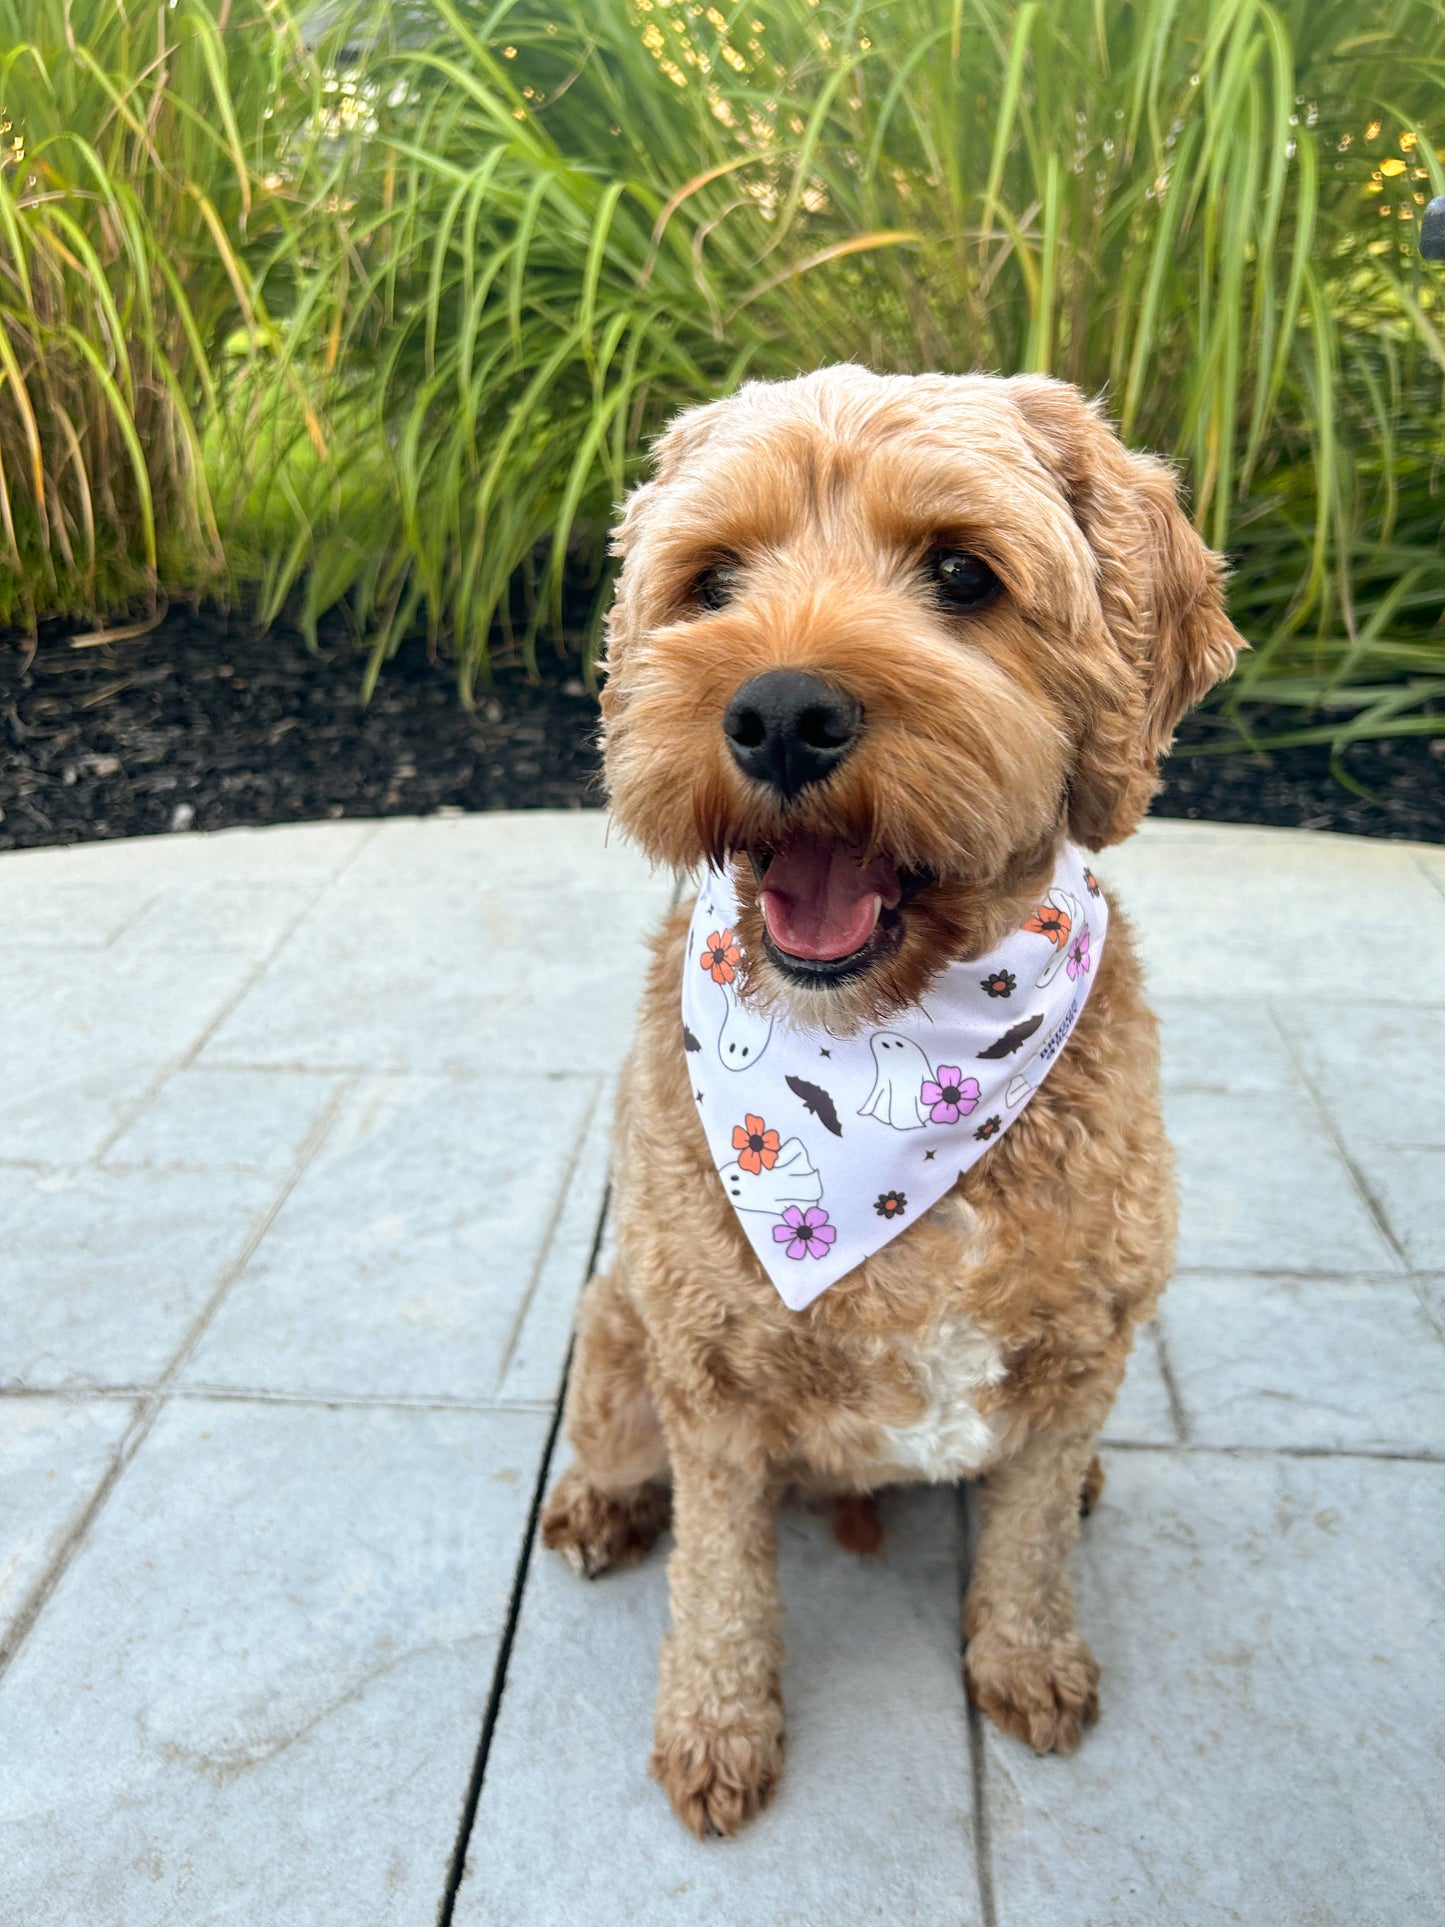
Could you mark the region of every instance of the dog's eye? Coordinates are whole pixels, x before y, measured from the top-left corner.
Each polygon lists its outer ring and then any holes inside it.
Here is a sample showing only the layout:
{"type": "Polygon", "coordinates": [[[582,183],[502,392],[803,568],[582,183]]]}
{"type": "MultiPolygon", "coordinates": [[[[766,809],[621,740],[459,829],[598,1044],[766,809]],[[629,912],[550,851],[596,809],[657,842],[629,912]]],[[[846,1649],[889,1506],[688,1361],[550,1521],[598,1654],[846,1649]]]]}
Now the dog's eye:
{"type": "Polygon", "coordinates": [[[974,610],[989,602],[1000,589],[999,579],[991,567],[979,557],[963,551],[943,549],[934,552],[929,563],[930,573],[941,598],[950,609],[974,610]]]}
{"type": "Polygon", "coordinates": [[[742,571],[734,561],[724,560],[710,566],[699,574],[692,586],[693,599],[705,610],[712,611],[721,609],[733,599],[741,582],[742,571]]]}

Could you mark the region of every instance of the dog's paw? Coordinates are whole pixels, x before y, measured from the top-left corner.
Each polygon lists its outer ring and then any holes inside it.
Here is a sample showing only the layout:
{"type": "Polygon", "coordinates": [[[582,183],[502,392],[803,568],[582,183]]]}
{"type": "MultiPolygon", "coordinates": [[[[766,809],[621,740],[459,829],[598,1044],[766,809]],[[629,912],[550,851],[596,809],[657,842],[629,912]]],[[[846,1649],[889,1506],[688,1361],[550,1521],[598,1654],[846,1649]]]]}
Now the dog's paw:
{"type": "Polygon", "coordinates": [[[607,1495],[591,1485],[577,1465],[566,1470],[547,1500],[542,1517],[543,1544],[560,1553],[574,1570],[590,1580],[613,1568],[633,1563],[649,1550],[670,1520],[671,1494],[666,1486],[649,1482],[622,1495],[607,1495]]]}
{"type": "Polygon", "coordinates": [[[1039,1646],[1011,1641],[986,1629],[969,1639],[964,1658],[965,1685],[969,1696],[1004,1732],[1022,1740],[1039,1752],[1073,1753],[1080,1744],[1083,1726],[1098,1719],[1098,1667],[1082,1638],[1074,1631],[1039,1646]]]}
{"type": "Polygon", "coordinates": [[[1079,1510],[1081,1518],[1089,1517],[1101,1498],[1105,1488],[1106,1476],[1099,1456],[1096,1452],[1092,1457],[1085,1473],[1081,1489],[1079,1510]]]}
{"type": "Polygon", "coordinates": [[[665,1791],[678,1818],[700,1839],[710,1834],[731,1836],[756,1817],[770,1801],[781,1776],[784,1753],[781,1708],[775,1705],[722,1724],[696,1717],[658,1722],[649,1770],[665,1791]]]}

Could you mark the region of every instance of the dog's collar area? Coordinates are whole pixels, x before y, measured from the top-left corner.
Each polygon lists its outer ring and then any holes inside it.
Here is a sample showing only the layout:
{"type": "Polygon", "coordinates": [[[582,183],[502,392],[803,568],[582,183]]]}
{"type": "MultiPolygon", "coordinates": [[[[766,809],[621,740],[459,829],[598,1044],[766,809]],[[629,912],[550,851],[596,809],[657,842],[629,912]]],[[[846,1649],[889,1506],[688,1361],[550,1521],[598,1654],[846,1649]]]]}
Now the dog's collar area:
{"type": "MultiPolygon", "coordinates": [[[[1108,926],[1107,903],[1080,850],[1066,843],[1058,852],[1051,884],[1019,928],[987,955],[946,965],[918,1005],[848,1038],[756,1007],[741,996],[747,961],[737,933],[738,899],[729,870],[709,872],[692,915],[682,981],[682,1022],[691,1087],[719,1180],[759,1263],[790,1308],[800,1309],[910,1225],[948,1192],[1023,1112],[1063,1050],[1095,980],[1108,926]]],[[[872,947],[903,927],[902,885],[859,955],[805,960],[776,954],[763,937],[770,963],[791,980],[821,990],[867,968],[872,947]]]]}

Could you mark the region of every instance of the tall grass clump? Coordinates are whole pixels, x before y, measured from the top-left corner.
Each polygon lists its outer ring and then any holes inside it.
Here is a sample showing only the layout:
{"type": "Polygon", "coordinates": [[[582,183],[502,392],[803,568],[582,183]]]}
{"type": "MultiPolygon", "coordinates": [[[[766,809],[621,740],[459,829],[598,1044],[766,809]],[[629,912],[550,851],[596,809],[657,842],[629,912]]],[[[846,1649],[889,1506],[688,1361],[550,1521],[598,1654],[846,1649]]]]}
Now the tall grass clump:
{"type": "Polygon", "coordinates": [[[224,391],[230,363],[260,356],[276,364],[279,336],[267,300],[286,312],[294,299],[294,211],[287,182],[306,168],[323,83],[293,26],[264,0],[237,0],[216,10],[184,0],[0,0],[0,623],[154,603],[163,590],[197,592],[226,585],[228,530],[217,520],[205,440],[227,437],[224,391]]]}
{"type": "Polygon", "coordinates": [[[603,530],[650,434],[678,404],[845,357],[886,369],[1047,369],[1105,394],[1127,437],[1180,459],[1201,531],[1234,558],[1233,613],[1256,646],[1230,700],[1246,728],[1255,700],[1292,705],[1306,735],[1437,729],[1445,678],[1440,472],[1445,301],[1413,244],[1423,200],[1445,189],[1445,9],[1438,0],[855,0],[707,6],[696,0],[343,0],[288,12],[281,0],[0,0],[0,22],[30,43],[0,43],[0,108],[24,147],[0,172],[0,297],[9,347],[0,401],[7,543],[30,601],[88,607],[127,584],[251,583],[263,618],[290,604],[309,623],[339,599],[372,642],[373,670],[414,626],[451,639],[466,691],[500,642],[530,659],[579,583],[606,597],[603,530]]]}

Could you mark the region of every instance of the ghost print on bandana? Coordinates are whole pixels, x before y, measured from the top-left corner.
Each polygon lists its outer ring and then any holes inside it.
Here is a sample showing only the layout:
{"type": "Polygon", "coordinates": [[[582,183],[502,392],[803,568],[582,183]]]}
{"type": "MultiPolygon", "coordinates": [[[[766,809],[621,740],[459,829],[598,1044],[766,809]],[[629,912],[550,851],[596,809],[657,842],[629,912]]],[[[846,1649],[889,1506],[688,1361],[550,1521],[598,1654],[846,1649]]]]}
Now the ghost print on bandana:
{"type": "Polygon", "coordinates": [[[1019,930],[986,956],[946,967],[920,1004],[850,1038],[798,1029],[785,1017],[756,1009],[743,997],[744,957],[736,933],[737,903],[728,875],[709,871],[692,916],[683,976],[682,1019],[690,1064],[712,1064],[714,1074],[698,1078],[694,1098],[723,1191],[763,1268],[790,1309],[801,1310],[936,1203],[1022,1113],[1066,1043],[1095,979],[1107,929],[1108,904],[1078,850],[1067,843],[1060,851],[1051,885],[1019,930]]]}

